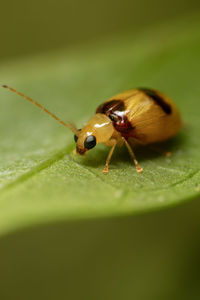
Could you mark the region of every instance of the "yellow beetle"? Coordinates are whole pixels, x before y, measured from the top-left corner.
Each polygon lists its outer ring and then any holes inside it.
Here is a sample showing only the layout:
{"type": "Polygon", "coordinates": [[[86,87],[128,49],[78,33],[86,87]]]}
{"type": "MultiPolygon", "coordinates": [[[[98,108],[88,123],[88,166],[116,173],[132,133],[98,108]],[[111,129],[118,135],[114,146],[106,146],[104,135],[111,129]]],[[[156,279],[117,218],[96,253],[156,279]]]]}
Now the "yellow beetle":
{"type": "Polygon", "coordinates": [[[124,142],[135,164],[137,171],[141,173],[143,171],[137,161],[134,153],[130,145],[139,144],[146,145],[163,141],[177,134],[182,125],[180,114],[174,103],[170,99],[160,92],[153,89],[141,88],[129,90],[112,97],[98,107],[95,114],[80,131],[71,123],[65,123],[52,113],[42,106],[36,101],[30,98],[10,87],[3,85],[2,87],[6,88],[28,100],[50,115],[60,123],[71,130],[75,134],[74,137],[76,144],[76,153],[82,155],[94,147],[99,143],[103,143],[111,148],[107,158],[103,172],[108,174],[108,166],[112,155],[116,145],[122,146],[124,142]]]}

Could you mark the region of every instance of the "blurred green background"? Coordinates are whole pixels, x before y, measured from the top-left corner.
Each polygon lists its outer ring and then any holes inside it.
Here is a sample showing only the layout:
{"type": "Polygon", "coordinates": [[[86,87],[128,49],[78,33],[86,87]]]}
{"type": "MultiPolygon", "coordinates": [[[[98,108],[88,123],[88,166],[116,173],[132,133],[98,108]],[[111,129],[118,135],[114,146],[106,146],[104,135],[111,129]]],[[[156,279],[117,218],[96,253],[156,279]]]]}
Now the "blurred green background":
{"type": "Polygon", "coordinates": [[[36,228],[10,235],[2,239],[0,245],[1,274],[0,289],[1,299],[46,299],[51,300],[56,299],[113,300],[153,299],[172,300],[198,300],[200,293],[200,274],[199,270],[200,262],[199,254],[200,250],[200,238],[199,234],[200,228],[199,214],[200,206],[197,200],[172,209],[140,216],[121,218],[122,219],[80,221],[56,224],[36,228]]]}
{"type": "MultiPolygon", "coordinates": [[[[13,233],[0,238],[0,299],[88,299],[99,300],[114,299],[119,300],[140,299],[200,299],[200,263],[199,259],[200,245],[200,205],[198,199],[178,207],[159,212],[155,212],[145,215],[123,218],[82,221],[51,224],[13,233]]],[[[184,15],[191,14],[200,9],[200,2],[196,0],[185,1],[177,0],[162,1],[154,0],[148,1],[140,0],[132,1],[128,0],[94,1],[42,1],[5,1],[1,3],[1,16],[0,20],[1,34],[0,62],[5,63],[16,58],[41,52],[47,53],[52,50],[65,47],[78,49],[79,44],[98,41],[102,38],[129,31],[137,33],[150,26],[166,22],[171,23],[174,18],[180,18],[184,15]]]]}
{"type": "Polygon", "coordinates": [[[1,1],[1,16],[0,20],[1,36],[1,41],[0,54],[1,60],[7,57],[28,54],[36,52],[45,51],[62,47],[71,47],[75,44],[85,43],[91,40],[97,40],[102,37],[121,32],[132,31],[137,32],[153,24],[159,24],[163,21],[170,23],[174,18],[183,16],[200,9],[200,2],[197,0],[170,0],[166,1],[162,0],[122,0],[103,0],[99,1],[95,0],[76,1],[72,0],[42,0],[28,1],[22,0],[16,1],[13,0],[9,1],[1,1]]]}

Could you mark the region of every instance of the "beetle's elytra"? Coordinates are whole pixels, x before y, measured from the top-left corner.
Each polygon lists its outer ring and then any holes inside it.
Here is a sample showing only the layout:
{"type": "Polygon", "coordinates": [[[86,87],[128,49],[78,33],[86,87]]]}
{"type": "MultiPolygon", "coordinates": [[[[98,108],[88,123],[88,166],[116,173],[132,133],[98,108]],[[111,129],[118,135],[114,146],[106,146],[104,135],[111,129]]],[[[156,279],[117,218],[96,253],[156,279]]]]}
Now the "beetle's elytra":
{"type": "Polygon", "coordinates": [[[60,123],[68,128],[74,133],[74,137],[76,144],[76,153],[82,155],[94,147],[99,143],[103,143],[111,148],[107,158],[103,172],[108,174],[108,167],[111,157],[116,146],[117,145],[121,146],[125,144],[135,164],[137,171],[141,173],[142,169],[139,165],[137,161],[131,145],[140,144],[146,145],[166,140],[177,134],[181,127],[181,118],[178,110],[175,105],[170,99],[160,92],[153,89],[141,88],[129,90],[112,97],[98,107],[95,114],[86,124],[83,128],[78,130],[73,123],[66,123],[61,120],[55,115],[42,106],[36,101],[30,98],[10,87],[4,85],[2,86],[21,96],[41,109],[50,115],[60,123]]]}

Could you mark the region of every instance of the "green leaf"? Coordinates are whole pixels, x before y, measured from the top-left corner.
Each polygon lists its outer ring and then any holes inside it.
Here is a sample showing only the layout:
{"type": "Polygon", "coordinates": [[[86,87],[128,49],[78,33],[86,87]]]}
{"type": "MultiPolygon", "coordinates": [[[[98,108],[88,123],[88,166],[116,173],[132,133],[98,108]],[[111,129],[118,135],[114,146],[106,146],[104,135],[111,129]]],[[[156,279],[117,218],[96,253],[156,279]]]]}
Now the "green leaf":
{"type": "Polygon", "coordinates": [[[107,147],[99,145],[84,157],[78,157],[73,154],[74,142],[71,132],[22,99],[6,90],[0,90],[1,107],[0,188],[0,233],[33,224],[51,221],[117,215],[132,214],[174,205],[183,201],[197,197],[200,193],[200,172],[199,129],[200,89],[199,85],[200,71],[200,18],[197,16],[184,19],[170,25],[166,24],[157,28],[152,28],[142,34],[127,34],[76,49],[26,58],[1,64],[1,80],[34,98],[64,120],[73,120],[79,128],[94,112],[97,106],[109,97],[121,91],[139,86],[152,87],[163,91],[174,99],[180,109],[185,125],[181,133],[172,140],[161,145],[163,149],[172,151],[173,155],[169,158],[156,154],[148,148],[139,148],[135,151],[138,159],[144,170],[143,174],[137,174],[126,149],[118,149],[112,158],[109,175],[104,175],[102,171],[108,151],[107,147]]]}

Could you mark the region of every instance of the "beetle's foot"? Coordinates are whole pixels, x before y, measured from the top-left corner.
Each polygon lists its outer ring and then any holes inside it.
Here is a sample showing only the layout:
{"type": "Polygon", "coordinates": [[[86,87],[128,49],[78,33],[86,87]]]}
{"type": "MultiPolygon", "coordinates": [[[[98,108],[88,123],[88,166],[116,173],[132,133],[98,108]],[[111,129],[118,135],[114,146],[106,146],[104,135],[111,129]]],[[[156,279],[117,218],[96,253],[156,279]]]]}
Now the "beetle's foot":
{"type": "Polygon", "coordinates": [[[108,165],[105,165],[104,170],[103,168],[103,173],[106,174],[108,173],[108,165]]]}
{"type": "Polygon", "coordinates": [[[165,156],[167,157],[171,157],[172,156],[172,152],[168,151],[169,152],[165,152],[165,156]]]}
{"type": "Polygon", "coordinates": [[[173,153],[169,151],[165,151],[156,146],[150,146],[150,150],[151,149],[159,154],[164,155],[166,157],[170,157],[172,154],[173,153]]]}
{"type": "Polygon", "coordinates": [[[136,169],[138,173],[143,173],[143,169],[139,166],[137,166],[136,169]]]}

